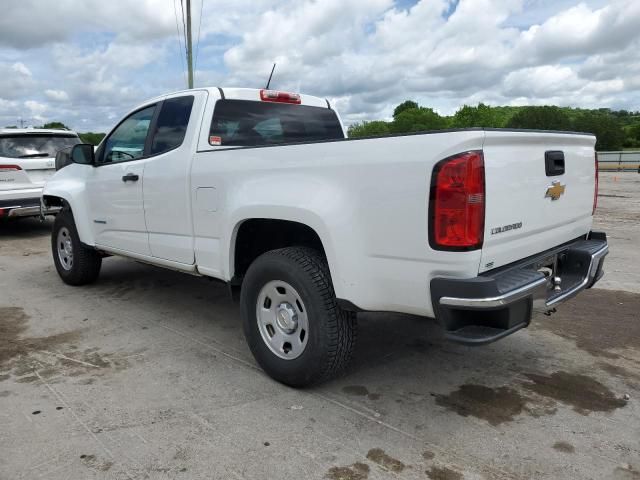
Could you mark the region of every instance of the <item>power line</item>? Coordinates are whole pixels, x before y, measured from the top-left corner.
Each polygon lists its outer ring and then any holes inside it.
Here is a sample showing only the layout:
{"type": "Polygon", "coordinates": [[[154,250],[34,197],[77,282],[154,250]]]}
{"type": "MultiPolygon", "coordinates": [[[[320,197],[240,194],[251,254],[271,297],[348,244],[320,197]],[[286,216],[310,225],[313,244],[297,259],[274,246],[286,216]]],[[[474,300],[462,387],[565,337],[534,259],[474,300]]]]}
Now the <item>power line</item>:
{"type": "Polygon", "coordinates": [[[187,34],[187,29],[185,19],[185,17],[184,0],[180,0],[181,6],[182,23],[183,27],[183,42],[185,46],[185,55],[188,55],[187,34]]]}
{"type": "Polygon", "coordinates": [[[201,0],[200,10],[200,14],[198,28],[197,41],[196,46],[195,59],[194,70],[197,70],[197,65],[199,49],[201,24],[203,13],[203,0],[201,0]]]}
{"type": "Polygon", "coordinates": [[[186,29],[187,39],[186,43],[187,47],[187,57],[188,79],[188,88],[191,89],[193,88],[193,56],[192,33],[191,8],[191,0],[186,0],[186,29]]]}
{"type": "Polygon", "coordinates": [[[179,49],[181,62],[181,66],[185,82],[187,82],[187,77],[185,64],[185,60],[182,54],[183,49],[181,39],[180,40],[181,35],[179,27],[177,11],[177,7],[176,4],[177,0],[173,0],[174,14],[176,22],[177,39],[179,44],[179,49]]]}
{"type": "MultiPolygon", "coordinates": [[[[182,22],[183,28],[182,32],[185,50],[187,77],[187,86],[189,89],[193,88],[193,56],[192,33],[191,10],[191,0],[186,0],[186,15],[185,12],[185,0],[180,0],[180,9],[182,17],[182,22]]],[[[180,42],[180,30],[178,24],[178,20],[176,0],[174,0],[174,14],[175,18],[179,44],[179,48],[182,49],[182,45],[180,42]]],[[[202,12],[200,12],[200,22],[201,20],[202,12]]],[[[202,9],[202,0],[201,1],[201,11],[202,9]]]]}

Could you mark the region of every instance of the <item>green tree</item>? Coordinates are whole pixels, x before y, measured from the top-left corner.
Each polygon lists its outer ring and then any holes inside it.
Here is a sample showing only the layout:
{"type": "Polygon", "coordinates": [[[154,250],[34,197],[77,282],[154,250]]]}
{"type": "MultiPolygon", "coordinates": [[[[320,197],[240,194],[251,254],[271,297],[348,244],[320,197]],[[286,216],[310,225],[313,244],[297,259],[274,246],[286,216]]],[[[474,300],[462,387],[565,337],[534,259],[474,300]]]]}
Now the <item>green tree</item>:
{"type": "Polygon", "coordinates": [[[547,130],[572,130],[572,124],[571,119],[567,113],[557,106],[527,106],[520,109],[515,113],[507,123],[508,128],[536,129],[547,130]]]}
{"type": "Polygon", "coordinates": [[[431,108],[420,107],[408,109],[399,113],[390,124],[390,129],[391,133],[402,133],[443,129],[447,127],[447,120],[441,116],[431,108]]]}
{"type": "Polygon", "coordinates": [[[582,113],[576,118],[574,127],[576,131],[595,134],[597,140],[596,145],[596,150],[604,151],[609,150],[620,150],[623,146],[625,138],[624,132],[618,120],[603,109],[595,111],[586,111],[582,113]]]}
{"type": "Polygon", "coordinates": [[[57,121],[52,121],[54,122],[49,122],[44,124],[41,128],[50,129],[58,129],[69,130],[71,129],[61,122],[57,121]]]}
{"type": "Polygon", "coordinates": [[[640,144],[640,122],[639,122],[629,128],[629,136],[633,141],[635,145],[636,145],[640,144]]]}
{"type": "Polygon", "coordinates": [[[401,113],[407,110],[414,109],[418,109],[419,105],[415,102],[410,100],[407,100],[402,103],[396,106],[394,110],[393,115],[394,119],[401,113]]]}
{"type": "Polygon", "coordinates": [[[368,122],[363,122],[354,124],[348,127],[348,136],[351,138],[356,138],[360,137],[373,136],[386,135],[390,133],[389,126],[388,122],[382,121],[372,121],[368,122]]]}
{"type": "Polygon", "coordinates": [[[102,140],[105,136],[105,133],[86,132],[84,133],[80,133],[79,136],[82,142],[94,145],[98,145],[102,140]]]}
{"type": "Polygon", "coordinates": [[[455,128],[488,127],[496,128],[504,126],[501,116],[498,113],[496,109],[482,103],[480,103],[475,107],[465,105],[456,112],[453,116],[451,126],[455,128]]]}

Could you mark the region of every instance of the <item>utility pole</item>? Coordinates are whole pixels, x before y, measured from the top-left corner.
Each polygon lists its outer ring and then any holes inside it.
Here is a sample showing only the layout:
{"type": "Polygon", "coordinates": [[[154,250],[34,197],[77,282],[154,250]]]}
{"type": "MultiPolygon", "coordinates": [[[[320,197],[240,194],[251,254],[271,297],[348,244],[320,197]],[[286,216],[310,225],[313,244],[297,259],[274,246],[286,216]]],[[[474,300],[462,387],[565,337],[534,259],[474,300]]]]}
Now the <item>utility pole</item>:
{"type": "Polygon", "coordinates": [[[193,59],[192,40],[191,17],[191,0],[186,0],[186,12],[187,46],[187,55],[188,77],[188,87],[189,89],[193,88],[193,59]]]}

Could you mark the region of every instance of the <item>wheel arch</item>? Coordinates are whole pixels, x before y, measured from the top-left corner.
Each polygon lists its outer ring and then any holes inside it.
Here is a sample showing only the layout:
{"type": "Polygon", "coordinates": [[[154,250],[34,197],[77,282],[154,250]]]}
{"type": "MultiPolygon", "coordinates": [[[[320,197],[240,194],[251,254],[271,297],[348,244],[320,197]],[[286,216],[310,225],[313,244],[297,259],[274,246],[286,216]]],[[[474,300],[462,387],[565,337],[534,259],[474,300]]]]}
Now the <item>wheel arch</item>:
{"type": "Polygon", "coordinates": [[[336,264],[332,242],[321,222],[309,221],[310,217],[302,218],[297,215],[272,217],[261,215],[250,215],[238,220],[234,223],[229,240],[228,271],[231,285],[239,286],[248,267],[255,258],[268,251],[291,246],[300,246],[313,248],[323,256],[327,263],[335,291],[339,290],[338,280],[339,274],[336,264]]]}
{"type": "Polygon", "coordinates": [[[43,212],[48,212],[54,215],[62,211],[69,211],[73,216],[79,238],[83,244],[90,246],[95,245],[93,234],[87,221],[88,217],[87,208],[78,202],[74,202],[71,195],[66,195],[59,193],[43,193],[42,198],[42,204],[43,212]]]}

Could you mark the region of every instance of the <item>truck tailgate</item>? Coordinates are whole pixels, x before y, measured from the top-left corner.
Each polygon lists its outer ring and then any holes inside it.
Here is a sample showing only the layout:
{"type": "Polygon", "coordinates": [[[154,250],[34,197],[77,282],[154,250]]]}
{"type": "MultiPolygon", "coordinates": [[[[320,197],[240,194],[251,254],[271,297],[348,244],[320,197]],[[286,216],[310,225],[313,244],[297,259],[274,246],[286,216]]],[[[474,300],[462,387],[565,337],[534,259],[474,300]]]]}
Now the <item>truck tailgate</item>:
{"type": "Polygon", "coordinates": [[[595,137],[583,134],[518,131],[488,131],[483,145],[486,181],[486,210],[484,240],[479,272],[487,271],[541,252],[589,233],[591,226],[595,184],[595,160],[594,153],[595,137]],[[549,169],[546,165],[545,152],[549,152],[549,169]],[[564,173],[560,166],[564,158],[564,173]]]}

